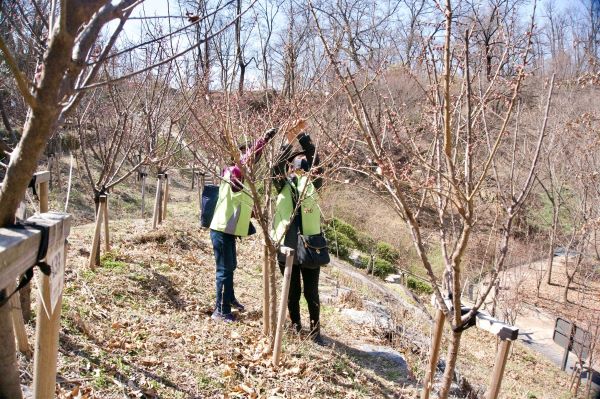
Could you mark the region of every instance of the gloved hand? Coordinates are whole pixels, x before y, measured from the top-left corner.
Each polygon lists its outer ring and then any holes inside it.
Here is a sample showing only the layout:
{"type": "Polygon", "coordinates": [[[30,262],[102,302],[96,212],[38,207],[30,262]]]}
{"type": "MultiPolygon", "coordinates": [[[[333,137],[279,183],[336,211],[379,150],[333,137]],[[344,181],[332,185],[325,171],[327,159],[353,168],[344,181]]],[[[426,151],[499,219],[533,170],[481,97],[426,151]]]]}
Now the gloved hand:
{"type": "Polygon", "coordinates": [[[264,135],[264,139],[267,141],[271,140],[275,135],[278,131],[278,128],[272,128],[268,130],[267,130],[264,135]]]}

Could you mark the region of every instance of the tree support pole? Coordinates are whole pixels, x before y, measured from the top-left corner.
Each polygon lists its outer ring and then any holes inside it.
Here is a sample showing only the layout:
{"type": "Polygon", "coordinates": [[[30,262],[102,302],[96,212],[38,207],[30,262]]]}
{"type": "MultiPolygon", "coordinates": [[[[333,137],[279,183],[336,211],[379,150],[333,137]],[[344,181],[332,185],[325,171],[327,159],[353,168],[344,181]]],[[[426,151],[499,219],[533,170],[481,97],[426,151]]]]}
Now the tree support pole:
{"type": "Polygon", "coordinates": [[[39,185],[39,197],[40,213],[47,213],[49,210],[49,183],[50,182],[46,181],[45,182],[41,182],[39,185]]]}
{"type": "Polygon", "coordinates": [[[159,173],[157,181],[156,194],[154,207],[153,218],[153,224],[152,229],[156,229],[157,225],[159,222],[161,208],[160,207],[160,203],[162,187],[162,175],[160,174],[159,173]]]}
{"type": "Polygon", "coordinates": [[[279,364],[283,334],[284,324],[286,316],[288,298],[293,264],[294,250],[286,247],[282,247],[281,252],[286,255],[286,259],[282,290],[281,298],[278,316],[272,360],[273,364],[276,368],[279,364]]]}
{"type": "MultiPolygon", "coordinates": [[[[25,327],[25,324],[21,307],[19,292],[16,292],[10,299],[8,305],[11,309],[11,314],[13,322],[14,333],[16,338],[17,346],[19,351],[29,358],[32,354],[25,327]]],[[[8,292],[14,292],[17,285],[13,283],[8,288],[8,292]]]]}
{"type": "Polygon", "coordinates": [[[51,277],[40,273],[38,282],[39,288],[39,293],[37,305],[37,315],[36,338],[34,357],[34,378],[33,385],[34,399],[49,399],[54,398],[56,381],[56,373],[62,300],[62,290],[58,293],[52,292],[57,282],[50,279],[64,279],[64,268],[66,263],[67,245],[65,240],[62,251],[58,251],[48,257],[53,272],[51,277]],[[60,264],[63,272],[55,275],[54,271],[60,264]],[[52,306],[52,294],[57,295],[55,306],[52,306]]]}
{"type": "Polygon", "coordinates": [[[104,224],[104,234],[105,238],[104,242],[105,246],[105,252],[109,252],[110,250],[109,224],[108,207],[108,201],[107,196],[101,196],[100,199],[100,204],[103,208],[104,224]]]}
{"type": "Polygon", "coordinates": [[[13,331],[13,325],[10,313],[9,304],[0,306],[0,371],[1,375],[0,382],[0,398],[12,398],[21,399],[22,397],[19,380],[19,375],[16,356],[15,337],[13,331]]]}
{"type": "Polygon", "coordinates": [[[496,356],[494,368],[492,373],[492,377],[486,398],[487,399],[497,399],[499,393],[507,359],[510,350],[511,342],[510,340],[501,340],[496,356]]]}
{"type": "Polygon", "coordinates": [[[277,268],[276,253],[274,253],[269,250],[269,255],[268,259],[269,271],[270,274],[269,279],[269,296],[269,313],[270,317],[269,328],[269,335],[273,337],[275,336],[277,319],[277,286],[276,288],[277,280],[277,268]]]}
{"type": "Polygon", "coordinates": [[[445,317],[441,309],[436,309],[435,319],[433,328],[429,359],[429,366],[427,370],[423,384],[423,390],[421,394],[421,399],[429,399],[438,362],[445,317]]]}
{"type": "Polygon", "coordinates": [[[145,216],[145,192],[146,174],[142,172],[141,179],[141,216],[143,220],[145,216]]]}
{"type": "Polygon", "coordinates": [[[198,186],[197,184],[198,190],[198,195],[199,203],[200,215],[202,211],[202,193],[205,183],[205,174],[203,173],[197,172],[198,174],[198,186]]]}
{"type": "Polygon", "coordinates": [[[98,202],[96,221],[93,238],[92,247],[90,252],[90,256],[88,264],[90,269],[95,270],[95,268],[98,264],[97,260],[99,256],[100,239],[101,227],[103,219],[103,206],[98,202]]]}
{"type": "Polygon", "coordinates": [[[270,306],[269,302],[270,294],[270,285],[269,280],[270,276],[269,265],[269,249],[267,244],[264,244],[263,271],[262,269],[263,277],[263,334],[268,337],[270,333],[270,306]]]}
{"type": "Polygon", "coordinates": [[[163,210],[161,215],[162,217],[162,221],[166,220],[167,214],[167,208],[169,196],[169,178],[168,174],[164,174],[165,183],[164,187],[163,204],[163,210]]]}

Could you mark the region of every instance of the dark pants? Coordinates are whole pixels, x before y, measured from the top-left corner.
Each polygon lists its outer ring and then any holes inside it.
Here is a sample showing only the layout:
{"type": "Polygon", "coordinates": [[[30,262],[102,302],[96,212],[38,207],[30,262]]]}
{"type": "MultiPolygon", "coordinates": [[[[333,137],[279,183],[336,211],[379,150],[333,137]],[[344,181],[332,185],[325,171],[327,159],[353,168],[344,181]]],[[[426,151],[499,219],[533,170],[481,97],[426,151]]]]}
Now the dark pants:
{"type": "Polygon", "coordinates": [[[231,304],[235,299],[233,284],[234,271],[237,267],[236,250],[236,236],[213,230],[211,230],[210,235],[213,246],[216,264],[216,310],[224,314],[231,313],[231,304]]]}
{"type": "MultiPolygon", "coordinates": [[[[318,287],[320,268],[313,269],[303,268],[298,265],[293,265],[292,270],[288,300],[288,309],[292,323],[297,326],[301,326],[300,307],[299,303],[302,291],[301,282],[301,276],[304,287],[304,296],[308,305],[311,331],[317,333],[319,329],[320,303],[318,287]]],[[[285,267],[284,263],[279,262],[279,267],[282,274],[284,273],[285,267]]]]}

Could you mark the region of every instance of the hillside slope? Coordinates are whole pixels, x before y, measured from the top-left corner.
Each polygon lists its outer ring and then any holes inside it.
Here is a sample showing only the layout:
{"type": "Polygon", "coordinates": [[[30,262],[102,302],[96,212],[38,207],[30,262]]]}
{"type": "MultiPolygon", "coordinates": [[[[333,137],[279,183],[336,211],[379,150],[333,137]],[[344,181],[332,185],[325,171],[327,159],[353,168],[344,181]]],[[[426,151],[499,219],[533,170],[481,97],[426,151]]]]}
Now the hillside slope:
{"type": "MultiPolygon", "coordinates": [[[[112,252],[103,256],[102,266],[95,271],[88,270],[87,261],[93,227],[91,223],[75,226],[71,233],[61,329],[57,395],[62,398],[126,398],[284,397],[293,398],[373,397],[414,398],[418,396],[420,380],[426,365],[429,323],[410,306],[405,307],[336,267],[325,268],[321,279],[322,321],[328,347],[315,346],[303,333],[299,335],[288,332],[284,338],[282,367],[274,369],[265,353],[267,342],[261,332],[262,278],[261,274],[262,252],[259,237],[244,239],[239,246],[239,264],[235,279],[236,294],[248,309],[232,324],[220,324],[210,320],[214,299],[214,262],[208,233],[198,227],[196,220],[197,196],[176,181],[172,186],[168,219],[154,232],[148,219],[128,219],[123,211],[111,224],[112,252]]],[[[567,376],[526,348],[516,345],[508,364],[502,398],[565,398],[567,376]]],[[[496,340],[473,329],[466,333],[459,366],[457,397],[476,397],[484,392],[493,363],[496,340]]],[[[31,383],[31,361],[21,358],[23,382],[31,383]]],[[[397,288],[375,280],[389,292],[397,288]]],[[[136,194],[123,189],[125,194],[133,198],[136,194]]],[[[302,308],[306,319],[306,307],[304,302],[302,308]]]]}

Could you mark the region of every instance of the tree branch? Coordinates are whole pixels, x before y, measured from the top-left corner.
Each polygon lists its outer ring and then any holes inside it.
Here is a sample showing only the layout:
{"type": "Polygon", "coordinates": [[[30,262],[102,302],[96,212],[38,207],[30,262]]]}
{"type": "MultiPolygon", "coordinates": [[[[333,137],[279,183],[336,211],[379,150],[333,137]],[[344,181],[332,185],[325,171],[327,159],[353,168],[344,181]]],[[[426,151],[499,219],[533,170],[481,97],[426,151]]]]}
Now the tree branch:
{"type": "Polygon", "coordinates": [[[25,100],[28,105],[33,109],[36,105],[36,101],[31,93],[30,89],[30,85],[26,78],[23,74],[19,68],[15,59],[10,50],[7,46],[2,36],[0,36],[0,49],[5,57],[5,61],[13,76],[16,81],[18,87],[21,94],[25,100]]]}

